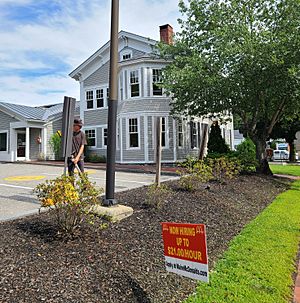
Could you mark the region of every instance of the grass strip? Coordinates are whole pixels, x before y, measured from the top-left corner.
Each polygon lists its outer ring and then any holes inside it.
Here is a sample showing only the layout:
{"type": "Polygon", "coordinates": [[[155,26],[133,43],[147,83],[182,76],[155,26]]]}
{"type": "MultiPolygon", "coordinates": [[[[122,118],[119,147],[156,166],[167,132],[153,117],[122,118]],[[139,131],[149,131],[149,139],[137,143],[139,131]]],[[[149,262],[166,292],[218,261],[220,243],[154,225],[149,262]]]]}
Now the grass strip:
{"type": "Polygon", "coordinates": [[[246,226],[239,235],[234,238],[231,242],[229,248],[225,253],[222,259],[218,261],[214,270],[211,274],[209,284],[200,283],[197,288],[196,293],[188,298],[185,303],[231,303],[235,302],[242,303],[284,303],[291,302],[293,281],[292,276],[296,269],[295,265],[295,261],[298,249],[300,230],[300,180],[292,183],[291,189],[281,194],[255,219],[246,226]]]}
{"type": "Polygon", "coordinates": [[[273,173],[276,174],[282,174],[287,175],[300,176],[300,165],[284,165],[270,164],[270,167],[273,173]]]}

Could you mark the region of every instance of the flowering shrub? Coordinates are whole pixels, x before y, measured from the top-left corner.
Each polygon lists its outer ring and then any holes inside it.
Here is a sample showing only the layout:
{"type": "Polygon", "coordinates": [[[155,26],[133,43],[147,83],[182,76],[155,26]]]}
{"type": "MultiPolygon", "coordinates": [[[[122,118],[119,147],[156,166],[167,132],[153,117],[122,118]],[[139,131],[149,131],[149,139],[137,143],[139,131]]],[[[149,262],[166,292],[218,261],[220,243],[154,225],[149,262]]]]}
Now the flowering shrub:
{"type": "Polygon", "coordinates": [[[170,195],[170,191],[168,187],[166,185],[162,184],[161,183],[159,187],[158,185],[154,183],[148,187],[148,190],[146,194],[146,198],[144,204],[146,207],[158,209],[161,207],[162,202],[166,200],[170,195]]]}
{"type": "Polygon", "coordinates": [[[221,158],[207,158],[205,161],[209,168],[210,166],[211,172],[213,177],[211,179],[223,184],[228,180],[232,179],[238,175],[240,173],[241,169],[241,165],[239,160],[235,158],[219,157],[221,158]]]}
{"type": "Polygon", "coordinates": [[[179,165],[182,167],[178,170],[178,172],[181,176],[179,183],[184,189],[188,191],[192,191],[198,189],[199,185],[203,183],[207,182],[212,179],[212,168],[206,164],[203,160],[196,160],[192,158],[187,158],[187,160],[179,165]]]}
{"type": "Polygon", "coordinates": [[[101,189],[96,189],[94,185],[88,179],[87,174],[83,174],[79,177],[67,176],[61,176],[53,180],[48,180],[45,182],[38,185],[34,190],[42,206],[48,208],[55,213],[58,225],[61,232],[69,236],[74,235],[75,231],[79,228],[84,220],[90,221],[90,209],[92,205],[98,204],[98,197],[104,191],[101,189]]]}

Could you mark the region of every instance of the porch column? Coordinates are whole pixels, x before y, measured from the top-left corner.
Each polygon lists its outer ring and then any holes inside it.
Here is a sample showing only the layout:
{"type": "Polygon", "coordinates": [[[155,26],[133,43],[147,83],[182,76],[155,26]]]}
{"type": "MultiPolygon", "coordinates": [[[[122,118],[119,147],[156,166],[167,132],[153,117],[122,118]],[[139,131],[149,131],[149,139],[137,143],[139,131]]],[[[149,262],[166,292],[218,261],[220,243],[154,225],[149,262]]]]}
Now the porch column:
{"type": "Polygon", "coordinates": [[[25,154],[25,160],[28,161],[30,160],[30,128],[28,127],[26,127],[26,139],[25,154]]]}
{"type": "Polygon", "coordinates": [[[42,152],[46,160],[47,150],[47,129],[46,127],[42,129],[42,152]]]}
{"type": "Polygon", "coordinates": [[[17,155],[17,154],[16,133],[14,128],[10,127],[10,138],[9,143],[10,141],[9,151],[11,155],[11,160],[12,162],[16,161],[17,155]]]}

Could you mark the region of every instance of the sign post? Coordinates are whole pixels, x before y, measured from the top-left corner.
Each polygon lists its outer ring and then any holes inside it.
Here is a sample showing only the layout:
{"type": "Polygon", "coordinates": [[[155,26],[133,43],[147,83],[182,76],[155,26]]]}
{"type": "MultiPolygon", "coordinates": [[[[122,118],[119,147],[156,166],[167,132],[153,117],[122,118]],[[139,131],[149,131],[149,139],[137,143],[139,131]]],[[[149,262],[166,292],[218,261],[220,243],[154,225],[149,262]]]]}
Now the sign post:
{"type": "Polygon", "coordinates": [[[62,140],[61,142],[62,146],[61,151],[62,149],[62,156],[64,159],[64,175],[66,175],[67,165],[67,161],[68,157],[71,157],[72,145],[73,124],[74,120],[74,115],[75,109],[76,99],[69,97],[65,96],[64,99],[63,113],[62,128],[62,140]]]}
{"type": "Polygon", "coordinates": [[[164,222],[162,225],[162,232],[164,244],[164,250],[166,270],[187,277],[205,282],[209,282],[208,261],[206,239],[206,234],[205,225],[201,224],[192,224],[170,223],[164,222]]]}

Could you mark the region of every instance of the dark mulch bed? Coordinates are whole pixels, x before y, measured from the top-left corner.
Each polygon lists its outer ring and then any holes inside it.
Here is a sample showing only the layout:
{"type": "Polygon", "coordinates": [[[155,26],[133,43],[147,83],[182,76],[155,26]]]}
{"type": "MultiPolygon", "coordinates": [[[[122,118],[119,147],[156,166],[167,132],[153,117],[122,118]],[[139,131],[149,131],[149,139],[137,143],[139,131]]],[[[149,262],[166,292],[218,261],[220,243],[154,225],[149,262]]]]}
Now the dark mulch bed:
{"type": "Polygon", "coordinates": [[[196,281],[165,272],[160,223],[164,221],[196,223],[203,223],[207,225],[209,268],[213,267],[216,260],[226,249],[230,240],[241,231],[244,225],[257,216],[275,197],[288,187],[281,180],[257,176],[242,176],[226,185],[210,184],[210,190],[205,189],[192,193],[179,190],[177,182],[169,182],[173,194],[159,210],[141,208],[147,188],[142,188],[117,194],[119,201],[134,208],[134,215],[116,224],[112,224],[108,229],[102,230],[92,227],[85,227],[79,237],[70,241],[65,241],[58,237],[53,218],[47,214],[43,214],[0,224],[0,302],[28,302],[32,303],[39,302],[87,303],[98,302],[155,303],[180,302],[194,291],[196,281]]]}

